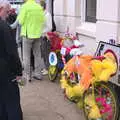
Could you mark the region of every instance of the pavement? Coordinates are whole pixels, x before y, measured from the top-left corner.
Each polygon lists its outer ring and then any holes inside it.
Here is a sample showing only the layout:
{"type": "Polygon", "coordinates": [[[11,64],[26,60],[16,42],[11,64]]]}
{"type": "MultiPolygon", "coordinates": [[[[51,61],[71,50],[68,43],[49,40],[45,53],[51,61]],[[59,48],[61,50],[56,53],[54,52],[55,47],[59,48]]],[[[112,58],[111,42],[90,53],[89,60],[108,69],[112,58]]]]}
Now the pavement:
{"type": "Polygon", "coordinates": [[[20,87],[21,99],[21,103],[23,112],[24,120],[85,120],[84,117],[83,111],[79,109],[76,105],[65,98],[60,87],[59,80],[55,81],[54,83],[49,81],[47,77],[48,76],[44,77],[42,81],[34,80],[30,83],[29,83],[25,86],[24,87],[20,87]]]}

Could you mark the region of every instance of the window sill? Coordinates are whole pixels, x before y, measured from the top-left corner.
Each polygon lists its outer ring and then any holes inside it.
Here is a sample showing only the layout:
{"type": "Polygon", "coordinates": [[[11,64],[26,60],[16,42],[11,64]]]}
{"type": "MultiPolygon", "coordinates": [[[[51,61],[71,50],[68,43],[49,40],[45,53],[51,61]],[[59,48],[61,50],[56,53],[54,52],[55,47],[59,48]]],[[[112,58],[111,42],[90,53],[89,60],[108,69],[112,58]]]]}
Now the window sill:
{"type": "Polygon", "coordinates": [[[96,38],[96,23],[93,23],[85,22],[80,25],[80,26],[76,28],[76,32],[80,34],[94,38],[96,38]]]}

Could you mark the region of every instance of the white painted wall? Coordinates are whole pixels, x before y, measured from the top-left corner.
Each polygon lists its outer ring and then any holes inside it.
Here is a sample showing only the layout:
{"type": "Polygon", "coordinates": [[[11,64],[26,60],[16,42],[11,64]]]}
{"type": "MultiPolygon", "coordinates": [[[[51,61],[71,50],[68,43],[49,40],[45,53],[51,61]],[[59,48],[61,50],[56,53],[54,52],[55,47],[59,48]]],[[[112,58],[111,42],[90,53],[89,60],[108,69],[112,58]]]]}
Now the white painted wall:
{"type": "Polygon", "coordinates": [[[67,2],[66,1],[67,5],[67,15],[70,16],[75,16],[75,0],[71,0],[70,2],[70,0],[66,0],[67,2]]]}
{"type": "Polygon", "coordinates": [[[97,19],[103,20],[114,21],[118,21],[118,4],[119,0],[97,0],[97,19]]]}
{"type": "Polygon", "coordinates": [[[79,4],[79,7],[79,8],[74,7],[76,6],[77,3],[77,6],[80,2],[80,0],[70,0],[72,1],[68,0],[59,0],[61,1],[55,0],[54,7],[55,7],[54,10],[55,21],[57,26],[57,31],[64,32],[65,32],[68,26],[69,26],[71,32],[75,32],[76,26],[78,26],[80,23],[80,19],[81,21],[80,16],[80,11],[79,13],[80,9],[79,10],[80,6],[79,4]]]}
{"type": "Polygon", "coordinates": [[[58,15],[62,16],[64,13],[63,8],[63,4],[64,0],[58,0],[60,1],[56,0],[54,2],[54,15],[58,15]]]}
{"type": "Polygon", "coordinates": [[[106,42],[110,40],[108,39],[113,39],[117,40],[117,34],[118,36],[117,30],[118,32],[117,27],[118,29],[118,24],[113,22],[99,21],[97,22],[96,33],[96,37],[97,41],[106,41],[106,42]]]}
{"type": "Polygon", "coordinates": [[[120,23],[120,18],[119,20],[120,16],[120,10],[119,12],[120,8],[119,9],[120,5],[120,0],[97,0],[97,16],[96,37],[97,41],[101,40],[106,41],[107,41],[112,38],[112,39],[116,39],[114,40],[118,41],[119,32],[118,31],[118,27],[120,23]]]}
{"type": "Polygon", "coordinates": [[[94,55],[97,48],[98,43],[96,42],[95,38],[90,37],[83,35],[79,35],[79,38],[80,42],[84,44],[84,45],[85,46],[80,49],[84,52],[82,53],[85,54],[94,55]]]}

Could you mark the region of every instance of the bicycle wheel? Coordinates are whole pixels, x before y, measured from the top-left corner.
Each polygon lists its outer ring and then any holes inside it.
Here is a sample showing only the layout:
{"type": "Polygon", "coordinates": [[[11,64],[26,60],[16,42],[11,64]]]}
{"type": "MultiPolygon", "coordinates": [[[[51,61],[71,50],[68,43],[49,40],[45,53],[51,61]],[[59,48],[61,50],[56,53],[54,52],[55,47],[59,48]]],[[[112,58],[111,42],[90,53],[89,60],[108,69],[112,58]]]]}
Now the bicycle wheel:
{"type": "Polygon", "coordinates": [[[54,66],[50,65],[48,69],[48,76],[50,81],[55,81],[56,78],[58,73],[58,69],[57,65],[54,66]]]}
{"type": "MultiPolygon", "coordinates": [[[[90,113],[92,108],[89,103],[88,105],[85,100],[88,96],[93,95],[92,92],[92,87],[89,88],[85,93],[83,99],[84,109],[84,113],[87,120],[118,120],[119,108],[118,98],[117,97],[114,90],[110,85],[109,83],[96,83],[94,87],[94,100],[99,110],[100,116],[99,118],[94,118],[90,117],[90,113]]],[[[93,114],[95,114],[94,112],[93,114]]]]}

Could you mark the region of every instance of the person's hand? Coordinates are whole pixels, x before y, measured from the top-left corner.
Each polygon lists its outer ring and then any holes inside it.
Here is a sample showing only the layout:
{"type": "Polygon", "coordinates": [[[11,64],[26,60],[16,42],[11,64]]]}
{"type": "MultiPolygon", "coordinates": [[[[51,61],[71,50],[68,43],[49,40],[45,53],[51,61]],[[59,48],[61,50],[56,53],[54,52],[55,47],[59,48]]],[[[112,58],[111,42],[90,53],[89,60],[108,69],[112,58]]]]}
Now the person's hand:
{"type": "Polygon", "coordinates": [[[21,77],[23,76],[18,76],[17,75],[16,80],[20,86],[25,86],[26,84],[26,80],[21,77]]]}
{"type": "Polygon", "coordinates": [[[20,80],[22,77],[23,76],[18,76],[17,75],[16,80],[20,80]]]}

